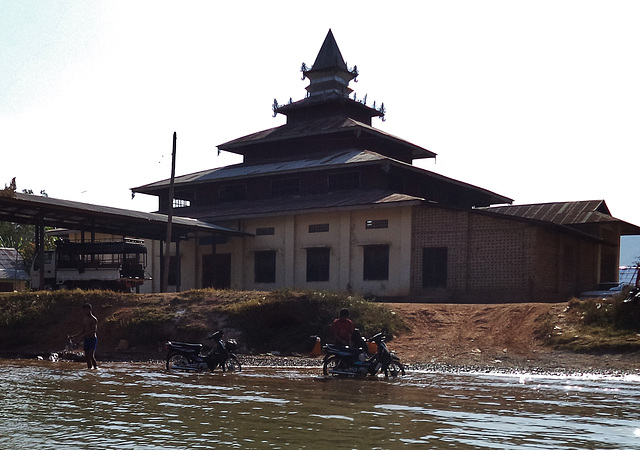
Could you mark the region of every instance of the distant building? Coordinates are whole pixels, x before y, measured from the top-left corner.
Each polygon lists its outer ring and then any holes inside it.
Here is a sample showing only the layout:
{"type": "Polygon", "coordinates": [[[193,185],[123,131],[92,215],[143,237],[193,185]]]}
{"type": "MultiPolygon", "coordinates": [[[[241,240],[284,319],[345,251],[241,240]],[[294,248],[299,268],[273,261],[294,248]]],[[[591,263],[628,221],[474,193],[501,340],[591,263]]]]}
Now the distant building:
{"type": "MultiPolygon", "coordinates": [[[[273,113],[286,115],[287,124],[245,136],[220,145],[218,149],[243,155],[243,163],[176,177],[174,195],[175,214],[253,234],[249,237],[197,238],[182,243],[174,252],[171,279],[183,289],[209,287],[257,290],[300,288],[351,291],[378,297],[395,297],[423,301],[561,301],[599,282],[617,279],[620,235],[640,233],[640,228],[612,217],[604,201],[592,201],[513,206],[509,197],[411,165],[415,159],[436,157],[433,152],[373,127],[373,119],[385,116],[384,106],[351,97],[350,83],[359,73],[346,65],[330,30],[312,67],[303,66],[302,73],[309,81],[306,98],[281,105],[274,101],[273,113]]],[[[161,214],[169,209],[169,179],[134,188],[134,192],[158,196],[161,214]]]]}
{"type": "Polygon", "coordinates": [[[25,266],[23,258],[16,249],[10,248],[0,248],[0,292],[5,292],[22,291],[26,289],[26,283],[30,278],[25,266]]]}

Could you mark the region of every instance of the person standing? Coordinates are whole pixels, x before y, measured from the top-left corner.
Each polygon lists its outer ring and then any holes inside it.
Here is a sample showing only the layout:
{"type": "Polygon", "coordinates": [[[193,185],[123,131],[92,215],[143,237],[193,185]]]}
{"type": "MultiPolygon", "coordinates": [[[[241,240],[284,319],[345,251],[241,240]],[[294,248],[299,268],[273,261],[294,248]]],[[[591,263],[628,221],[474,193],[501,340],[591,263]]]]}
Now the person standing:
{"type": "Polygon", "coordinates": [[[97,329],[98,321],[92,312],[92,305],[86,302],[83,306],[83,310],[85,315],[82,321],[82,330],[78,333],[68,337],[72,340],[78,337],[82,337],[84,340],[84,350],[88,369],[97,369],[97,362],[95,358],[95,353],[97,345],[97,329]]]}

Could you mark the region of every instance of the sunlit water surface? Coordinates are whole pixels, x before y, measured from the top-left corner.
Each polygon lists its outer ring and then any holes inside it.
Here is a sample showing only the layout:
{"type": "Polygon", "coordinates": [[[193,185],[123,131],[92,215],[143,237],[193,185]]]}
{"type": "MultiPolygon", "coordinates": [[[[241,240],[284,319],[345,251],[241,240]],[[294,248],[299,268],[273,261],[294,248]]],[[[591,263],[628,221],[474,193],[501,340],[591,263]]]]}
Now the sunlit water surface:
{"type": "Polygon", "coordinates": [[[559,377],[553,376],[411,372],[401,379],[330,379],[322,377],[320,368],[290,368],[282,369],[247,367],[241,373],[225,374],[220,373],[180,374],[167,373],[159,363],[106,363],[97,371],[88,371],[80,363],[13,360],[0,362],[0,449],[45,449],[68,448],[117,449],[270,448],[426,448],[551,449],[640,449],[640,378],[633,375],[616,377],[594,376],[559,377]]]}

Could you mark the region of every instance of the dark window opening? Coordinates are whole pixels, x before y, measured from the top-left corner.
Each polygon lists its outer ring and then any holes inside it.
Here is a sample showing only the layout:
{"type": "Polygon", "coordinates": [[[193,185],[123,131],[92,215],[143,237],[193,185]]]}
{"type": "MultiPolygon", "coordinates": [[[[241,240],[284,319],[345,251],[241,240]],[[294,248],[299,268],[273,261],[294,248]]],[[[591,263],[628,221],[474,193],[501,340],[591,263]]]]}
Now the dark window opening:
{"type": "Polygon", "coordinates": [[[254,254],[254,279],[255,283],[275,283],[276,279],[276,250],[269,250],[267,251],[256,251],[254,254]]]}
{"type": "Polygon", "coordinates": [[[292,195],[300,195],[300,180],[297,178],[288,178],[290,179],[276,180],[271,181],[271,193],[273,197],[285,196],[292,195]]]}
{"type": "Polygon", "coordinates": [[[423,248],[422,284],[423,288],[443,288],[447,286],[448,249],[445,247],[434,247],[430,248],[423,248]]]}
{"type": "Polygon", "coordinates": [[[322,281],[329,281],[330,265],[330,248],[307,248],[307,267],[306,280],[307,282],[322,281]]]}
{"type": "Polygon", "coordinates": [[[168,285],[173,286],[179,286],[179,261],[177,256],[170,256],[169,263],[168,285]]]}
{"type": "Polygon", "coordinates": [[[308,230],[309,233],[314,233],[329,232],[329,224],[327,223],[325,224],[313,224],[309,225],[308,230]]]}
{"type": "Polygon", "coordinates": [[[219,192],[219,198],[221,202],[236,201],[242,200],[246,199],[246,184],[233,184],[231,185],[224,185],[220,187],[219,192]]]}
{"type": "Polygon", "coordinates": [[[275,233],[275,228],[273,227],[259,227],[261,228],[256,228],[256,234],[257,236],[274,235],[275,233]]]}
{"type": "Polygon", "coordinates": [[[401,176],[396,174],[397,175],[390,175],[388,179],[388,189],[397,192],[403,192],[404,190],[404,180],[401,176]]]}
{"type": "Polygon", "coordinates": [[[367,220],[365,225],[366,229],[377,229],[388,228],[388,220],[386,219],[383,219],[379,220],[367,220]]]}
{"type": "Polygon", "coordinates": [[[360,176],[359,172],[348,172],[344,173],[329,174],[327,178],[328,190],[333,191],[349,189],[356,189],[360,187],[360,176]]]}
{"type": "Polygon", "coordinates": [[[389,276],[389,245],[369,245],[363,247],[363,280],[388,280],[389,276]]]}
{"type": "Polygon", "coordinates": [[[227,253],[222,254],[211,254],[203,255],[202,260],[202,288],[228,289],[231,285],[231,254],[227,253]]]}

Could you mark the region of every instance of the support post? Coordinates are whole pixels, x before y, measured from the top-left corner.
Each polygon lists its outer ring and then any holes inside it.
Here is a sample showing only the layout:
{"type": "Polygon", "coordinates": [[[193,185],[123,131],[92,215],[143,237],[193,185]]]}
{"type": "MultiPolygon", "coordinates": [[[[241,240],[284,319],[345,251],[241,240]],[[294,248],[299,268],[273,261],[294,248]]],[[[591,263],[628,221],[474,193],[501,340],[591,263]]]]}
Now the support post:
{"type": "Polygon", "coordinates": [[[170,262],[170,248],[172,233],[173,200],[174,192],[175,165],[176,155],[176,145],[177,135],[175,131],[173,134],[173,140],[172,163],[169,190],[167,228],[167,235],[165,244],[164,265],[164,269],[162,283],[161,292],[167,292],[170,262]]]}

